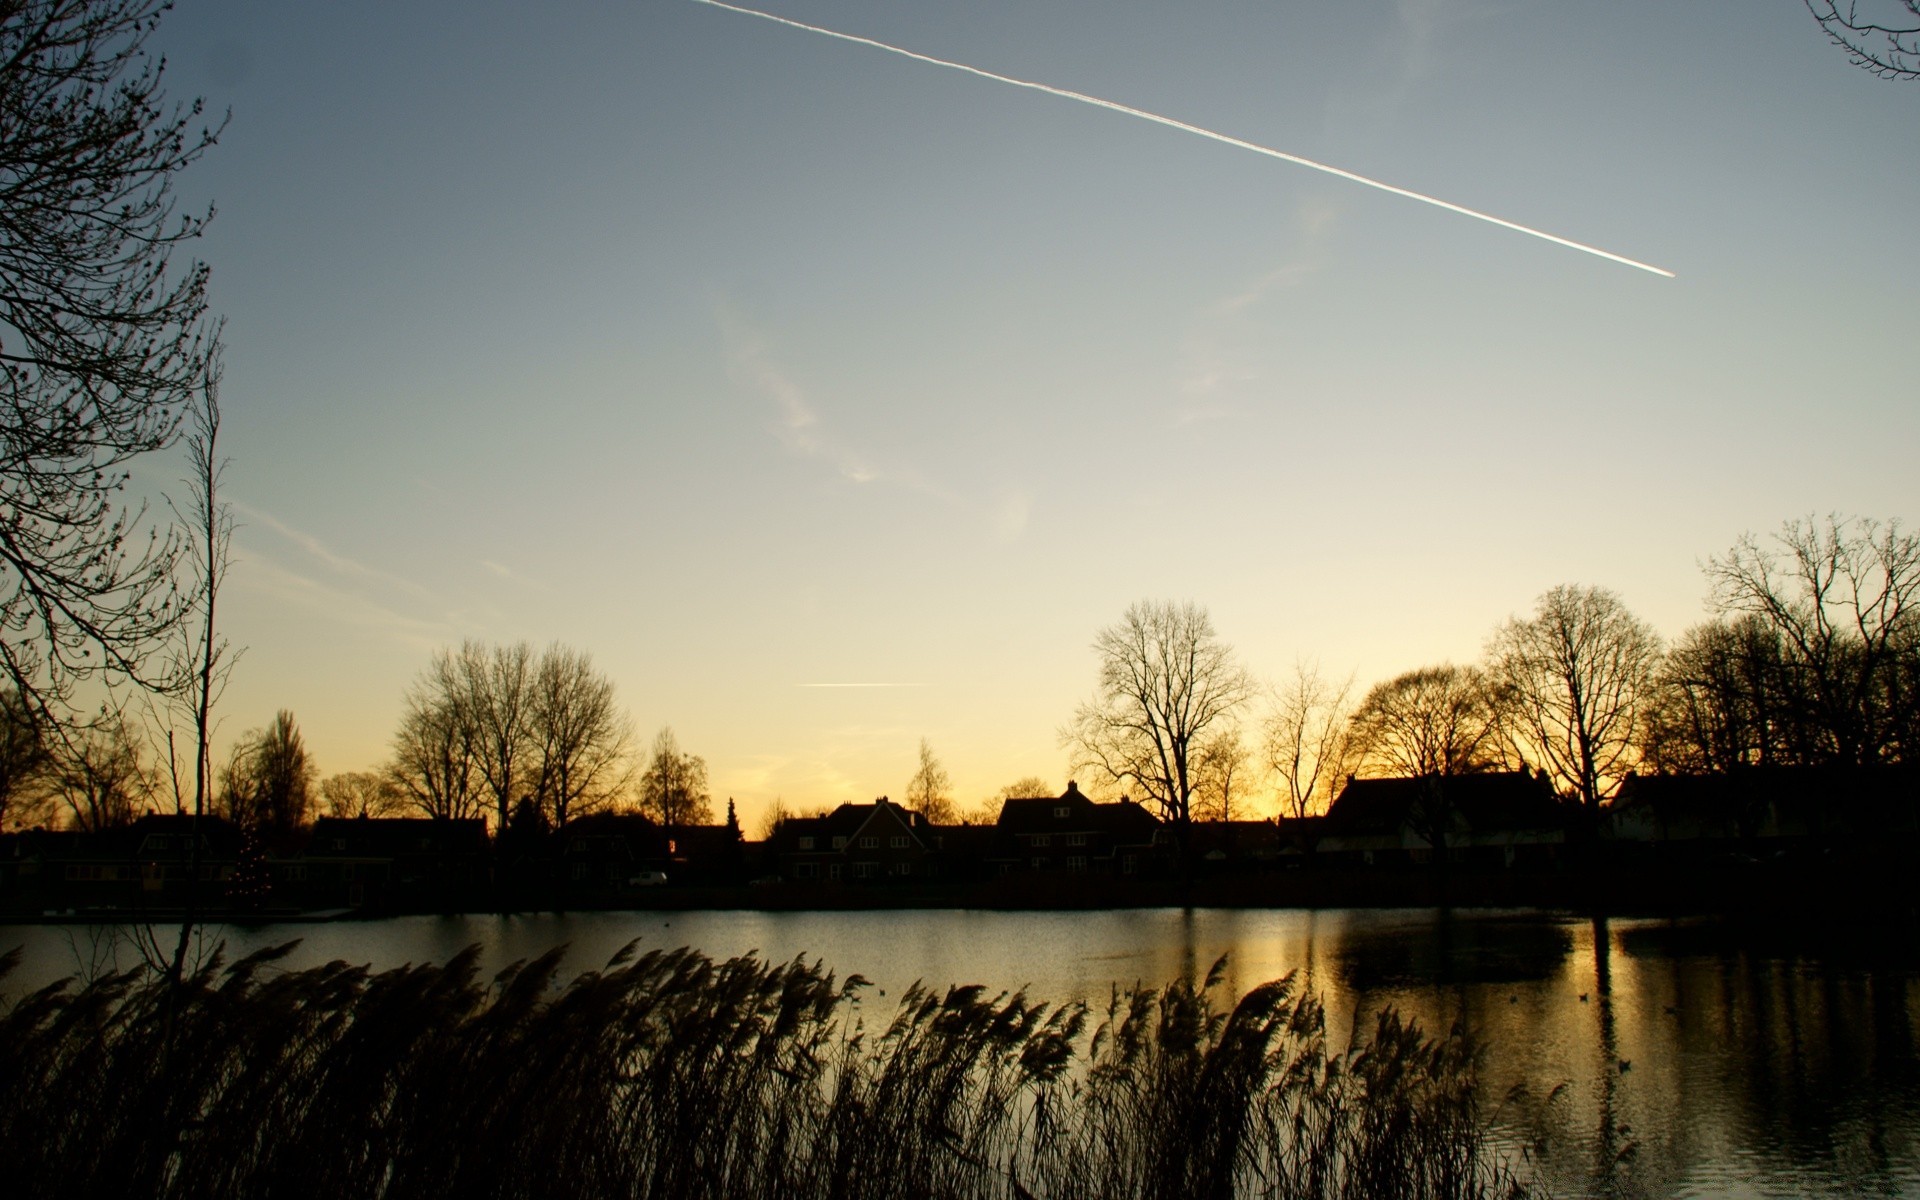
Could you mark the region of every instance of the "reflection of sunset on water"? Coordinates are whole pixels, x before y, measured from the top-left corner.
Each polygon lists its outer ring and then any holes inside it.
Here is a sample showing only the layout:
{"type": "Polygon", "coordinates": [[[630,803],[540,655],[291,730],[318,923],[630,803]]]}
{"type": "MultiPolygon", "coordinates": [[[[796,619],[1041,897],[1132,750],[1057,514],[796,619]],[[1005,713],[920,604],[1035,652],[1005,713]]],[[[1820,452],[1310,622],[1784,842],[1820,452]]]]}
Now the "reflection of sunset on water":
{"type": "MultiPolygon", "coordinates": [[[[1462,1023],[1483,1045],[1482,1084],[1501,1139],[1516,1147],[1547,1133],[1545,1168],[1558,1196],[1603,1195],[1602,1176],[1651,1196],[1911,1194],[1920,1189],[1920,1068],[1914,1052],[1920,1009],[1912,959],[1848,939],[1646,918],[1599,921],[1516,912],[1165,910],[1057,913],[923,912],[587,914],[526,917],[397,918],[383,922],[223,931],[235,952],[302,936],[293,965],[338,957],[385,966],[444,958],[477,941],[487,971],[568,941],[573,968],[595,968],[634,937],[643,949],[690,944],[716,957],[754,952],[780,962],[801,955],[874,981],[862,1008],[880,1014],[913,982],[979,982],[1049,1000],[1082,999],[1100,1009],[1114,986],[1155,985],[1227,957],[1223,995],[1291,972],[1325,1002],[1330,1043],[1339,1046],[1389,1004],[1435,1034],[1462,1023]],[[1512,1085],[1525,1084],[1525,1096],[1501,1103],[1512,1085]]],[[[66,929],[14,929],[29,951],[24,986],[75,968],[66,929]]]]}

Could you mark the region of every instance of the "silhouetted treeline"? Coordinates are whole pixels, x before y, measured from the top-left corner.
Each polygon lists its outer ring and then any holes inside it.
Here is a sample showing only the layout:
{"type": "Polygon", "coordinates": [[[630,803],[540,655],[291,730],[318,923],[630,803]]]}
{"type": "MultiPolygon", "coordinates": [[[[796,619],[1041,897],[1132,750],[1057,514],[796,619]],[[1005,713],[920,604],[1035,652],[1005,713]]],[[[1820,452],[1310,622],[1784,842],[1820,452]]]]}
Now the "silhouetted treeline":
{"type": "Polygon", "coordinates": [[[1206,981],[1115,993],[1105,1006],[1050,1005],[974,987],[908,990],[889,1015],[870,1006],[866,984],[805,962],[713,961],[688,948],[631,957],[631,946],[598,971],[560,982],[561,949],[483,980],[472,948],[449,963],[375,972],[341,963],[283,974],[273,964],[290,946],[198,970],[174,993],[159,974],[115,973],[78,989],[58,984],[16,1002],[0,1019],[0,1150],[13,1196],[286,1197],[1057,1197],[1482,1197],[1526,1195],[1510,1163],[1491,1150],[1470,1047],[1459,1035],[1436,1040],[1383,1011],[1363,1046],[1330,1052],[1319,1003],[1284,979],[1255,988],[1229,1010],[1217,1006],[1219,965],[1206,981]]]}

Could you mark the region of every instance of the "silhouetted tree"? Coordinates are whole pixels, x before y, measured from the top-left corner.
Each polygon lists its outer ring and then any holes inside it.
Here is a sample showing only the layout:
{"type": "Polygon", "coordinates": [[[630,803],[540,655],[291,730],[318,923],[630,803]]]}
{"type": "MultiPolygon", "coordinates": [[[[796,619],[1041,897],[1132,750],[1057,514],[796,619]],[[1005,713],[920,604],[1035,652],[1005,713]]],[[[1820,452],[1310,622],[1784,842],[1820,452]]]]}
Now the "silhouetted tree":
{"type": "Polygon", "coordinates": [[[1001,789],[996,799],[1048,797],[1060,795],[1062,790],[1039,776],[1026,776],[1014,781],[1001,789]]]}
{"type": "Polygon", "coordinates": [[[794,817],[785,802],[784,797],[776,796],[764,812],[759,828],[761,841],[769,841],[778,836],[786,822],[794,817]]]}
{"type": "Polygon", "coordinates": [[[394,741],[394,756],[388,772],[414,807],[431,818],[467,819],[481,814],[484,796],[477,759],[477,726],[470,714],[470,702],[450,655],[443,652],[435,657],[405,693],[401,722],[394,741]]]}
{"type": "Polygon", "coordinates": [[[1803,0],[1830,40],[1845,50],[1851,62],[1879,76],[1890,79],[1920,79],[1920,0],[1869,0],[1864,5],[1857,0],[1803,0]]]}
{"type": "Polygon", "coordinates": [[[1443,865],[1454,812],[1448,778],[1487,771],[1503,765],[1498,710],[1486,676],[1476,668],[1444,664],[1411,671],[1371,687],[1352,717],[1355,761],[1372,769],[1421,781],[1420,800],[1409,816],[1417,831],[1436,852],[1436,864],[1443,865]]]}
{"type": "Polygon", "coordinates": [[[1194,786],[1192,806],[1195,819],[1209,821],[1230,821],[1234,819],[1234,804],[1246,792],[1248,756],[1239,727],[1229,726],[1209,734],[1196,748],[1193,763],[1194,786]]]}
{"type": "Polygon", "coordinates": [[[533,673],[531,648],[524,642],[491,648],[468,640],[453,659],[455,675],[465,693],[464,711],[473,724],[474,762],[493,804],[496,818],[495,829],[505,829],[515,797],[522,791],[530,768],[533,673]]]}
{"type": "Polygon", "coordinates": [[[681,752],[671,727],[662,729],[656,736],[647,768],[641,777],[639,793],[641,811],[661,825],[669,828],[707,823],[712,819],[705,760],[699,756],[681,752]]]}
{"type": "Polygon", "coordinates": [[[613,682],[593,669],[588,655],[556,644],[548,647],[534,663],[527,727],[532,750],[533,791],[555,828],[564,826],[569,819],[604,803],[629,785],[632,773],[628,758],[632,734],[632,720],[615,706],[613,682]]]}
{"type": "Polygon", "coordinates": [[[525,797],[516,805],[500,842],[508,857],[530,854],[542,845],[553,829],[541,807],[532,797],[525,797]]]}
{"type": "Polygon", "coordinates": [[[328,816],[347,818],[396,816],[407,807],[407,795],[390,776],[365,771],[338,773],[327,777],[320,782],[319,789],[328,816]]]}
{"type": "Polygon", "coordinates": [[[1664,656],[1656,675],[1645,746],[1647,764],[1662,774],[1724,772],[1747,766],[1800,764],[1812,761],[1802,709],[1780,635],[1761,618],[1749,615],[1712,621],[1689,629],[1664,656]]]}
{"type": "Polygon", "coordinates": [[[409,690],[401,730],[396,739],[393,773],[420,807],[433,816],[472,816],[483,804],[492,806],[496,829],[503,829],[516,799],[532,794],[556,826],[615,795],[629,782],[630,721],[614,704],[612,683],[592,668],[588,655],[556,644],[536,656],[526,642],[499,647],[468,640],[456,651],[439,651],[409,690]]]}
{"type": "Polygon", "coordinates": [[[1354,744],[1349,714],[1349,699],[1353,685],[1352,675],[1338,685],[1323,679],[1317,666],[1297,662],[1293,677],[1274,696],[1264,724],[1262,743],[1267,765],[1277,778],[1283,813],[1299,819],[1326,809],[1352,769],[1354,744]]]}
{"type": "Polygon", "coordinates": [[[223,802],[229,818],[244,828],[273,836],[285,836],[305,827],[312,818],[316,773],[292,714],[282,709],[267,727],[247,732],[237,743],[223,777],[223,802]]]}
{"type": "Polygon", "coordinates": [[[1475,668],[1443,663],[1405,673],[1371,687],[1352,717],[1355,760],[1374,770],[1405,777],[1446,776],[1484,772],[1502,765],[1496,705],[1485,674],[1475,668]]]}
{"type": "Polygon", "coordinates": [[[1902,531],[1899,522],[1830,516],[1824,521],[1788,521],[1767,545],[1744,535],[1725,556],[1709,560],[1706,569],[1721,614],[1757,616],[1779,635],[1788,668],[1787,677],[1803,712],[1811,754],[1821,762],[1863,765],[1899,760],[1904,732],[1911,727],[1916,658],[1920,658],[1920,536],[1902,531]]]}
{"type": "Polygon", "coordinates": [[[207,268],[198,262],[173,271],[172,250],[200,234],[206,217],[175,216],[172,182],[215,141],[220,129],[201,127],[201,103],[169,104],[162,89],[163,66],[144,47],[166,5],[159,0],[8,0],[0,5],[0,373],[0,670],[40,720],[58,719],[77,681],[115,674],[160,684],[151,651],[185,613],[174,575],[179,539],[138,533],[145,508],[121,501],[132,459],[173,443],[185,407],[206,383],[218,344],[219,324],[207,316],[207,268]]]}
{"type": "Polygon", "coordinates": [[[80,729],[67,729],[53,748],[50,780],[57,796],[69,811],[72,827],[89,832],[97,832],[127,825],[152,795],[153,780],[140,754],[139,744],[123,714],[104,710],[96,719],[80,729]]]}
{"type": "Polygon", "coordinates": [[[1133,787],[1174,826],[1183,851],[1191,823],[1196,754],[1207,735],[1222,728],[1252,695],[1254,685],[1227,645],[1217,637],[1207,612],[1196,604],[1143,601],[1130,606],[1120,622],[1099,631],[1093,644],[1099,668],[1095,697],[1078,708],[1072,724],[1062,731],[1061,742],[1072,750],[1075,768],[1090,769],[1109,781],[1133,787]]]}
{"type": "Polygon", "coordinates": [[[927,739],[922,738],[919,747],[919,765],[905,792],[905,807],[919,812],[930,822],[938,824],[952,824],[956,819],[956,811],[950,794],[951,780],[948,773],[935,756],[927,739]]]}
{"type": "Polygon", "coordinates": [[[17,690],[0,690],[0,831],[19,827],[23,810],[39,808],[26,802],[43,794],[49,765],[48,747],[40,725],[17,690]]]}
{"type": "Polygon", "coordinates": [[[1533,617],[1509,620],[1493,634],[1488,656],[1510,730],[1525,758],[1548,770],[1563,794],[1576,798],[1591,816],[1638,762],[1644,729],[1643,714],[1652,697],[1654,674],[1661,655],[1660,639],[1651,627],[1628,611],[1617,595],[1603,588],[1560,584],[1540,596],[1533,617]]]}

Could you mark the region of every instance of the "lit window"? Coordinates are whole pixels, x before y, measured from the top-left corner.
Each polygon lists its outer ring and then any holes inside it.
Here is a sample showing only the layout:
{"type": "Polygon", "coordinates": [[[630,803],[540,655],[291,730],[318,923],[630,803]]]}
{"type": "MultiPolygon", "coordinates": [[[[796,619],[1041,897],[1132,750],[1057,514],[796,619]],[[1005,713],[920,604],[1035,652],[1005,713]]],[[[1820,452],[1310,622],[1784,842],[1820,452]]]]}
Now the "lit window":
{"type": "Polygon", "coordinates": [[[889,840],[890,847],[896,849],[902,849],[907,848],[909,841],[908,837],[904,836],[892,836],[889,840]]]}
{"type": "Polygon", "coordinates": [[[872,849],[877,848],[879,844],[879,840],[877,836],[864,836],[859,839],[860,848],[865,849],[872,849]]]}
{"type": "Polygon", "coordinates": [[[1064,819],[1068,818],[1070,811],[1069,806],[1061,805],[1053,807],[1053,814],[1056,819],[1064,819]]]}
{"type": "Polygon", "coordinates": [[[1046,834],[1038,834],[1032,836],[1031,845],[1036,848],[1048,847],[1050,844],[1050,835],[1046,834]]]}
{"type": "Polygon", "coordinates": [[[815,840],[812,836],[801,836],[798,840],[798,848],[802,850],[810,850],[814,848],[815,840]]]}
{"type": "Polygon", "coordinates": [[[1030,861],[1030,865],[1033,870],[1040,870],[1045,869],[1048,860],[1044,857],[1035,856],[1030,861]]]}
{"type": "Polygon", "coordinates": [[[875,862],[861,862],[855,864],[855,878],[868,879],[876,877],[879,873],[879,864],[875,862]]]}
{"type": "Polygon", "coordinates": [[[1083,833],[1074,833],[1066,835],[1066,844],[1069,846],[1084,846],[1086,843],[1086,835],[1083,833]]]}
{"type": "Polygon", "coordinates": [[[837,836],[832,839],[832,847],[837,850],[844,848],[847,842],[847,838],[843,836],[837,836]]]}
{"type": "Polygon", "coordinates": [[[1069,856],[1067,860],[1067,866],[1070,871],[1085,871],[1087,867],[1087,859],[1083,856],[1069,856]]]}

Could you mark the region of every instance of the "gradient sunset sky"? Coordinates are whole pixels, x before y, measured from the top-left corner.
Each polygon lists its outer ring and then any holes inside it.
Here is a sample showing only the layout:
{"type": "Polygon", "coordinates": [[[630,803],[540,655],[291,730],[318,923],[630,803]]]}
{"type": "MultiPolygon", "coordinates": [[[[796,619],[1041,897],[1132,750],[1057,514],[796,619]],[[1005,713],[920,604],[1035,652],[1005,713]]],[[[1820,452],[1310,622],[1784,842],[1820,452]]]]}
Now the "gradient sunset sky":
{"type": "Polygon", "coordinates": [[[644,740],[669,723],[750,823],[775,795],[802,807],[902,794],[927,736],[969,805],[1022,774],[1066,779],[1056,730],[1094,685],[1093,634],[1142,597],[1198,600],[1256,673],[1278,679],[1301,657],[1367,683],[1428,662],[1475,659],[1492,627],[1559,582],[1607,585],[1670,638],[1705,616],[1701,559],[1813,511],[1918,518],[1920,85],[1883,82],[1849,65],[1798,3],[1398,3],[767,0],[766,11],[1134,106],[1335,165],[1672,269],[1668,280],[1181,132],[693,3],[182,3],[161,25],[172,93],[234,112],[222,144],[181,180],[184,201],[219,205],[201,254],[227,325],[228,494],[241,524],[226,630],[246,650],[225,701],[227,737],[291,708],[325,774],[383,760],[406,686],[435,649],[467,639],[572,643],[615,680],[644,740]]]}

